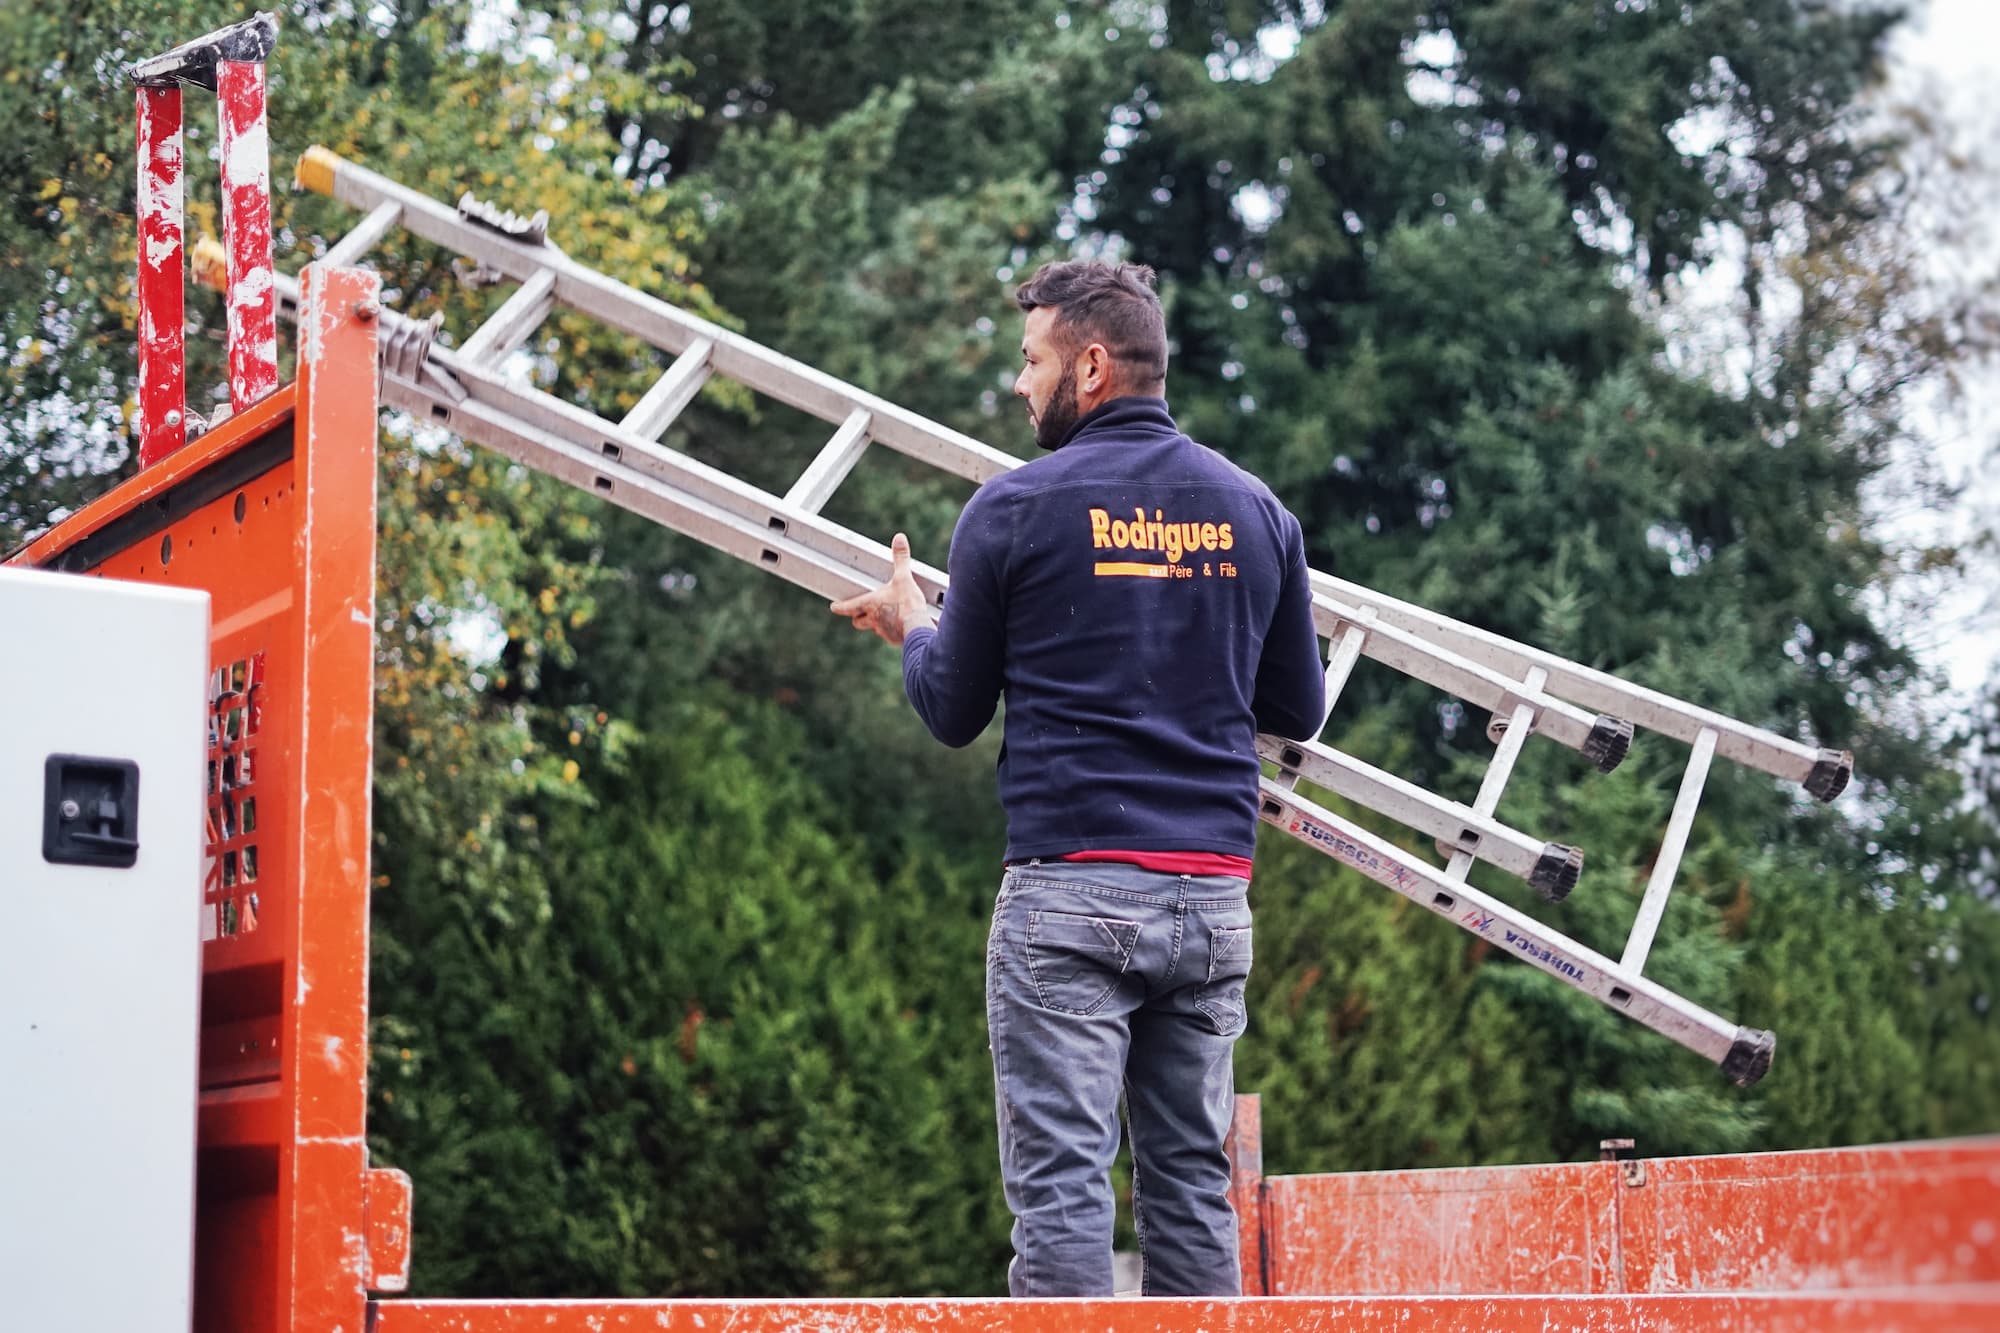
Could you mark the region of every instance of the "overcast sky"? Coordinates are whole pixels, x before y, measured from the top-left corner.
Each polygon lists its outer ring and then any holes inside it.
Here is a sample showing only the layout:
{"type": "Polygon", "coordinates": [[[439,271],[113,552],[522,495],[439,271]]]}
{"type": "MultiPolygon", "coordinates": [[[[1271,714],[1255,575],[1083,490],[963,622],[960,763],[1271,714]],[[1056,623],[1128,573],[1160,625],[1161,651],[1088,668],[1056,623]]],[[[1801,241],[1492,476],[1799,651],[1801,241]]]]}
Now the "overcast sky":
{"type": "MultiPolygon", "coordinates": [[[[1917,6],[1893,48],[1892,87],[1897,95],[1935,96],[1956,147],[1995,162],[1994,149],[2000,140],[2000,0],[1930,0],[1917,6]]],[[[1952,513],[1929,516],[1928,534],[1964,538],[2000,519],[2000,458],[1996,458],[1996,436],[2000,436],[2000,364],[1990,362],[1970,368],[1965,403],[1937,420],[1934,433],[1940,461],[1948,479],[1965,487],[1961,502],[1952,513]]],[[[2000,661],[2000,601],[1994,590],[2000,579],[2000,560],[1990,555],[1981,562],[1982,578],[1969,584],[1943,608],[1931,650],[1950,672],[1954,689],[1969,693],[1983,684],[2000,661]]],[[[1990,229],[1976,254],[1941,257],[1942,262],[1971,265],[1976,272],[1990,274],[2000,267],[2000,257],[1990,245],[2000,233],[1990,229]]]]}

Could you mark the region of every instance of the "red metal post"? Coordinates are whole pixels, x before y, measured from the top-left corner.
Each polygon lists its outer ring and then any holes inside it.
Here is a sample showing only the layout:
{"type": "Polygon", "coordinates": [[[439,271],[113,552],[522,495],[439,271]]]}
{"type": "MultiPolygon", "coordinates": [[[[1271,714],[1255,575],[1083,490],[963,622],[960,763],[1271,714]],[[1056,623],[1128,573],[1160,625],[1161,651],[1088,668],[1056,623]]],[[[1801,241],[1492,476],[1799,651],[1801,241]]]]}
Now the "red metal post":
{"type": "Polygon", "coordinates": [[[219,60],[216,83],[219,107],[224,239],[228,257],[227,314],[229,376],[232,404],[238,411],[277,388],[276,292],[273,273],[265,75],[262,61],[219,60]]]}
{"type": "Polygon", "coordinates": [[[1229,1199],[1238,1219],[1240,1263],[1243,1296],[1268,1295],[1264,1230],[1264,1187],[1261,1136],[1261,1102],[1258,1094],[1240,1094],[1235,1097],[1232,1124],[1225,1145],[1231,1168],[1229,1199]]]}
{"type": "Polygon", "coordinates": [[[182,91],[177,85],[140,87],[137,91],[138,180],[137,208],[138,238],[137,306],[139,345],[139,462],[144,468],[182,447],[185,441],[184,265],[182,91]]]}

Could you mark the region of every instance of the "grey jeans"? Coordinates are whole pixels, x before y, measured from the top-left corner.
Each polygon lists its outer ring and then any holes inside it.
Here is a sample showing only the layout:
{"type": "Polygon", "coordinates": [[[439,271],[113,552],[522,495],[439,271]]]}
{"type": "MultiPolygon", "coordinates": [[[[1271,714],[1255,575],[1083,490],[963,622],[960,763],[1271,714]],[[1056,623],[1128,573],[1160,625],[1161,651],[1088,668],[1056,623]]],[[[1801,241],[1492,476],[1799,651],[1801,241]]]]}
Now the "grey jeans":
{"type": "Polygon", "coordinates": [[[1010,868],[996,901],[987,957],[987,1007],[994,1066],[1003,1187],[1014,1220],[1010,1291],[1017,1296],[1100,1296],[1112,1294],[1112,1236],[1115,1212],[1108,1174],[1119,1144],[1119,1101],[1124,1098],[1134,1158],[1133,1197],[1146,1295],[1220,1296],[1240,1294],[1237,1223],[1226,1193],[1231,1175],[1223,1144],[1233,1111],[1232,1047],[1246,1025],[1244,989],[1252,958],[1247,882],[1235,877],[1158,874],[1125,864],[1046,862],[1010,868]]]}

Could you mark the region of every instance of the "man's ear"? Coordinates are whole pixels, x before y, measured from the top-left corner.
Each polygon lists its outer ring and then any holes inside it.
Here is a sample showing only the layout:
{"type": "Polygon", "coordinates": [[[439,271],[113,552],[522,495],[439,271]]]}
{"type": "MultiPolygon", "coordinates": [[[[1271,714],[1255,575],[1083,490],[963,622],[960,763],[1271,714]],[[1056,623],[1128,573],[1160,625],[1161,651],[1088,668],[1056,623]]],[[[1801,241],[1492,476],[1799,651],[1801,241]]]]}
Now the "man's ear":
{"type": "Polygon", "coordinates": [[[1080,376],[1081,386],[1086,392],[1100,393],[1109,387],[1113,372],[1113,360],[1108,350],[1102,343],[1092,342],[1083,349],[1084,373],[1080,376]]]}

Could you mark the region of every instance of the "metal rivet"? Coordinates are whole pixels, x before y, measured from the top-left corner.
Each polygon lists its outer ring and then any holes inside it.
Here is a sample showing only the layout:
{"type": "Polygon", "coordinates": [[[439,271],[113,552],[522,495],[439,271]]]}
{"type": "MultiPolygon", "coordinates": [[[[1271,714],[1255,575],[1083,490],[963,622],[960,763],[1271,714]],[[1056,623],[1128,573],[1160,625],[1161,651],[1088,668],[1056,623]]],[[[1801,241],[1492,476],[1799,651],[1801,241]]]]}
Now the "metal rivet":
{"type": "Polygon", "coordinates": [[[177,409],[166,412],[163,419],[164,424],[168,427],[176,427],[180,425],[183,419],[183,414],[177,409]]]}
{"type": "Polygon", "coordinates": [[[364,322],[371,322],[377,317],[380,308],[378,303],[372,300],[357,301],[352,308],[352,312],[356,318],[364,322]]]}
{"type": "Polygon", "coordinates": [[[80,816],[80,806],[78,802],[72,799],[66,799],[60,803],[59,809],[61,816],[64,820],[74,820],[80,816]]]}

